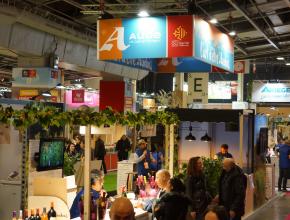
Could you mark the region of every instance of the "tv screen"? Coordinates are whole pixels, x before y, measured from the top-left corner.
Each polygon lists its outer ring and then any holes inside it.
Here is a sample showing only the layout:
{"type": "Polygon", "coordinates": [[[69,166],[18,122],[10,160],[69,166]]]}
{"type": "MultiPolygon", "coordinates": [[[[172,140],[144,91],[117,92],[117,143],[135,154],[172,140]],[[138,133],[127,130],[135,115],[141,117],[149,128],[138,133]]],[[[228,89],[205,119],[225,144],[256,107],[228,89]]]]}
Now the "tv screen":
{"type": "Polygon", "coordinates": [[[39,154],[39,159],[38,170],[43,170],[58,169],[63,167],[64,159],[64,153],[65,143],[64,139],[60,138],[42,138],[44,139],[40,139],[39,154]]]}

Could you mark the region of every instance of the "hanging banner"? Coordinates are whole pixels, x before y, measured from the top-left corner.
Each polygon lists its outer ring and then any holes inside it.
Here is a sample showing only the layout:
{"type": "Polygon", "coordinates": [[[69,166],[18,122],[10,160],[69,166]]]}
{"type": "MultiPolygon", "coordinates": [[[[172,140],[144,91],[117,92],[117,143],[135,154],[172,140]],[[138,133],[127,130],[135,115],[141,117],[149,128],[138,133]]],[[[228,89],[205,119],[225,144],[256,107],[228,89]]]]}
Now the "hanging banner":
{"type": "Polygon", "coordinates": [[[195,57],[202,61],[226,70],[232,72],[234,71],[234,41],[227,35],[220,32],[217,28],[205,21],[197,17],[189,15],[185,16],[178,16],[156,17],[143,18],[121,19],[98,20],[97,41],[97,60],[113,60],[136,59],[140,59],[189,57],[195,57]]]}
{"type": "Polygon", "coordinates": [[[167,16],[168,34],[168,57],[191,57],[193,54],[193,18],[190,14],[189,16],[167,16]]]}
{"type": "Polygon", "coordinates": [[[12,87],[20,87],[25,88],[23,87],[30,88],[52,88],[56,86],[57,84],[61,82],[61,78],[58,70],[50,69],[52,68],[48,68],[44,67],[46,68],[13,68],[12,73],[13,80],[12,85],[12,87]]]}
{"type": "Polygon", "coordinates": [[[195,16],[194,25],[194,34],[195,56],[196,58],[213,65],[228,71],[233,72],[234,70],[234,44],[233,40],[228,35],[221,32],[214,26],[203,20],[195,16]]]}
{"type": "Polygon", "coordinates": [[[186,72],[210,72],[211,70],[211,65],[198,60],[192,57],[182,57],[178,58],[169,58],[157,59],[157,72],[162,73],[167,73],[186,72]]]}
{"type": "Polygon", "coordinates": [[[98,45],[97,49],[97,58],[100,60],[132,59],[145,58],[151,58],[166,57],[166,42],[167,38],[166,33],[166,17],[150,17],[146,18],[120,19],[98,20],[98,28],[97,35],[98,39],[97,41],[98,45]]]}
{"type": "Polygon", "coordinates": [[[85,91],[84,89],[79,89],[81,90],[72,90],[72,103],[84,103],[85,91]]]}

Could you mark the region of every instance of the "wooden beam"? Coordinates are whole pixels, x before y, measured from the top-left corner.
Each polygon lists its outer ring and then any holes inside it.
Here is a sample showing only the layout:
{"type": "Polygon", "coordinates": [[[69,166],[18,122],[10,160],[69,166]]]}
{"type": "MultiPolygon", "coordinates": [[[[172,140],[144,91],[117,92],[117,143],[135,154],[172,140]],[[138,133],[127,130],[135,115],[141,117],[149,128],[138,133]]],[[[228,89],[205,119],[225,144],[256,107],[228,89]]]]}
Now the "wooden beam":
{"type": "Polygon", "coordinates": [[[91,127],[89,124],[87,127],[86,125],[85,138],[85,145],[84,170],[84,220],[90,220],[90,178],[90,158],[91,154],[90,143],[90,139],[91,127]]]}

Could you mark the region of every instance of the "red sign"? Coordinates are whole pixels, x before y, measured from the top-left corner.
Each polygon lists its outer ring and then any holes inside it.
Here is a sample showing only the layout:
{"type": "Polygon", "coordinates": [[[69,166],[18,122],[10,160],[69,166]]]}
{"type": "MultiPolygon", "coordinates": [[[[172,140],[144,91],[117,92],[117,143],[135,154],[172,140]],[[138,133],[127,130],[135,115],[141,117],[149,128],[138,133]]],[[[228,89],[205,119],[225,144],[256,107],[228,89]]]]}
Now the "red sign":
{"type": "Polygon", "coordinates": [[[84,94],[85,90],[83,89],[79,90],[72,90],[72,103],[84,103],[84,94]]]}
{"type": "Polygon", "coordinates": [[[34,69],[26,69],[22,70],[22,77],[29,78],[35,78],[37,74],[37,71],[34,69]]]}
{"type": "Polygon", "coordinates": [[[193,44],[192,46],[193,38],[193,18],[190,14],[189,16],[169,16],[167,17],[168,23],[167,21],[168,27],[168,57],[192,57],[193,55],[193,44]]]}

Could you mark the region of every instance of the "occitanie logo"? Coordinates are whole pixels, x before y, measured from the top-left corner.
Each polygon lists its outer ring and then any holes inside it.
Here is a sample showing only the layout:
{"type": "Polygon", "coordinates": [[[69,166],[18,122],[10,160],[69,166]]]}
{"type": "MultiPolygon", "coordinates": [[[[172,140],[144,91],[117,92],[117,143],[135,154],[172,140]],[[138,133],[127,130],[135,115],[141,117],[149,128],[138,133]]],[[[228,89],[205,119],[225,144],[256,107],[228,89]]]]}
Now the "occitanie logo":
{"type": "Polygon", "coordinates": [[[176,28],[173,34],[176,38],[176,39],[181,40],[187,35],[187,33],[185,29],[183,28],[181,27],[183,26],[178,26],[180,27],[176,28]]]}

